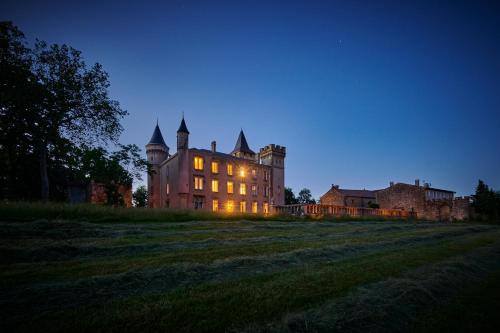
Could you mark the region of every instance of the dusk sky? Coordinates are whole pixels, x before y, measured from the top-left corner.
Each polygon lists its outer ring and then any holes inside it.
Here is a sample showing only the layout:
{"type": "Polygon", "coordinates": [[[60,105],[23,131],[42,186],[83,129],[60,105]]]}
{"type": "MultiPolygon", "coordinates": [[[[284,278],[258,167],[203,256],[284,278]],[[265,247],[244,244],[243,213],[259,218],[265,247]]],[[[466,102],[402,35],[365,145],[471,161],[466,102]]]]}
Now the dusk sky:
{"type": "Polygon", "coordinates": [[[1,1],[0,20],[12,20],[32,42],[36,37],[51,43],[68,44],[82,51],[87,63],[99,62],[110,75],[111,94],[130,114],[123,122],[122,143],[135,143],[143,149],[152,134],[157,117],[167,145],[175,152],[177,130],[183,111],[190,134],[190,147],[209,148],[211,140],[217,140],[218,151],[231,152],[242,127],[254,152],[269,142],[287,146],[285,184],[297,192],[304,187],[310,188],[316,199],[334,184],[344,188],[378,189],[388,186],[389,181],[413,183],[417,177],[435,187],[453,190],[459,195],[472,194],[479,178],[500,190],[500,1],[427,1],[303,1],[206,1],[125,2],[21,1],[1,1]]]}

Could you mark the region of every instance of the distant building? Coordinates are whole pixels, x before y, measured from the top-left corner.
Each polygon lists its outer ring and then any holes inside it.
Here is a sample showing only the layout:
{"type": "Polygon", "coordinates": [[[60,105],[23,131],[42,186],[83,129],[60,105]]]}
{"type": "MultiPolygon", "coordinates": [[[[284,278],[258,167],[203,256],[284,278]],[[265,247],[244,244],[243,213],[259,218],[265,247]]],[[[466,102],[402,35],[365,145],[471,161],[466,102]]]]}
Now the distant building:
{"type": "Polygon", "coordinates": [[[454,198],[454,192],[452,191],[432,187],[426,183],[421,186],[419,180],[416,180],[414,185],[402,183],[395,183],[391,182],[389,187],[384,189],[375,191],[376,195],[376,200],[380,208],[395,209],[402,209],[416,212],[418,218],[446,221],[452,219],[468,219],[470,214],[469,209],[468,198],[454,198]]]}
{"type": "Polygon", "coordinates": [[[331,188],[324,195],[320,197],[320,204],[327,205],[334,205],[341,206],[356,207],[367,208],[371,203],[375,203],[376,199],[375,192],[370,190],[342,189],[337,185],[332,184],[331,188]]]}
{"type": "MultiPolygon", "coordinates": [[[[107,204],[107,194],[105,185],[91,180],[92,181],[80,182],[72,182],[67,186],[68,200],[71,203],[82,203],[103,204],[107,204]]],[[[124,207],[132,207],[132,186],[123,185],[119,185],[117,190],[123,200],[124,207]]]]}
{"type": "Polygon", "coordinates": [[[284,205],[284,179],[286,148],[278,145],[271,144],[261,148],[257,154],[250,148],[242,130],[239,135],[235,147],[230,154],[216,151],[216,142],[212,141],[210,150],[189,147],[189,134],[184,117],[177,132],[177,151],[172,156],[157,124],[152,137],[146,147],[146,152],[148,160],[152,165],[153,174],[148,176],[149,207],[166,207],[184,209],[199,209],[211,211],[238,212],[269,213],[272,205],[284,205]]]}

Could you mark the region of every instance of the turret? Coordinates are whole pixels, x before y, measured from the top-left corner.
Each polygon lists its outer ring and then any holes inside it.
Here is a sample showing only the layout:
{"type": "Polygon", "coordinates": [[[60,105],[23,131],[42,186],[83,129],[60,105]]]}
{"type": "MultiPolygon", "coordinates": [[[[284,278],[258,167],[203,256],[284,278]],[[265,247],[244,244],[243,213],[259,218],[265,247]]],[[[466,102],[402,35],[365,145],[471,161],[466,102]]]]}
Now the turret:
{"type": "Polygon", "coordinates": [[[189,158],[189,132],[186,125],[185,121],[183,116],[181,123],[177,132],[177,155],[179,175],[178,182],[178,192],[180,207],[184,209],[188,207],[189,198],[190,180],[190,176],[191,164],[189,158]]]}
{"type": "Polygon", "coordinates": [[[235,145],[235,147],[231,153],[231,155],[242,158],[248,159],[255,160],[255,152],[250,149],[245,136],[243,132],[243,130],[241,130],[239,134],[239,136],[235,145]]]}
{"type": "Polygon", "coordinates": [[[146,146],[146,153],[148,162],[151,164],[151,169],[152,173],[148,177],[148,194],[149,192],[148,205],[151,207],[160,207],[160,164],[164,161],[169,157],[169,148],[166,144],[164,140],[160,129],[158,123],[157,124],[150,140],[146,146]]]}
{"type": "Polygon", "coordinates": [[[284,196],[284,182],[285,178],[284,169],[284,161],[286,154],[286,148],[279,145],[271,144],[260,149],[259,156],[262,164],[268,165],[272,167],[271,172],[270,192],[271,196],[271,205],[284,205],[285,201],[284,196]]]}
{"type": "Polygon", "coordinates": [[[186,151],[188,148],[189,144],[188,139],[189,141],[189,132],[186,125],[185,121],[183,117],[179,128],[177,132],[177,150],[185,149],[186,151]]]}

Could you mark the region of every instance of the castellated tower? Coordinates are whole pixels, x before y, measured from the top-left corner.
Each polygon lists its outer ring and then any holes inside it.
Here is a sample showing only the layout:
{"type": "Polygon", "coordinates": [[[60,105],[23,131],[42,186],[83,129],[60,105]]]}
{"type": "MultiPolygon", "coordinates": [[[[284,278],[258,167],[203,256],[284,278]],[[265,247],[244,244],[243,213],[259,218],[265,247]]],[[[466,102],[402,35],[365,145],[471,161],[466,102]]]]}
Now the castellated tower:
{"type": "Polygon", "coordinates": [[[146,146],[146,153],[148,161],[151,165],[152,169],[152,173],[148,177],[148,203],[149,207],[154,208],[161,206],[160,199],[161,186],[160,177],[160,164],[169,157],[169,149],[164,140],[158,124],[157,124],[150,141],[146,146]]]}
{"type": "Polygon", "coordinates": [[[190,189],[190,176],[191,166],[189,156],[189,132],[186,125],[185,121],[183,117],[179,128],[177,132],[177,144],[178,166],[178,188],[179,208],[183,209],[188,208],[188,201],[190,189]]]}
{"type": "Polygon", "coordinates": [[[286,148],[279,145],[271,144],[260,149],[259,156],[262,164],[268,165],[272,167],[271,171],[270,184],[270,193],[271,205],[285,205],[284,190],[284,184],[285,180],[284,169],[284,162],[286,154],[286,148]]]}

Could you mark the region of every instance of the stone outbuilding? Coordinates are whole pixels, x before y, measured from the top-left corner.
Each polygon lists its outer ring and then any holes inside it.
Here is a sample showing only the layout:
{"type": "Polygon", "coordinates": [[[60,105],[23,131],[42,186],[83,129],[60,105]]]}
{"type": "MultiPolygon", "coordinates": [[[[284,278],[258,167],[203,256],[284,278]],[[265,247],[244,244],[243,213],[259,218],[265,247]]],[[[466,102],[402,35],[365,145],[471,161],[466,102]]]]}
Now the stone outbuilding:
{"type": "Polygon", "coordinates": [[[324,195],[320,197],[320,204],[327,205],[332,205],[352,207],[368,208],[371,204],[376,202],[376,198],[375,191],[365,190],[346,189],[342,189],[337,185],[332,185],[331,189],[324,194],[324,195]]]}
{"type": "Polygon", "coordinates": [[[384,189],[375,191],[377,202],[381,208],[392,209],[401,209],[416,212],[418,218],[433,220],[447,221],[453,219],[465,219],[469,218],[469,204],[463,198],[457,199],[454,198],[455,191],[446,190],[432,187],[426,183],[421,187],[419,180],[416,180],[414,185],[402,183],[391,183],[389,187],[384,189]]]}

